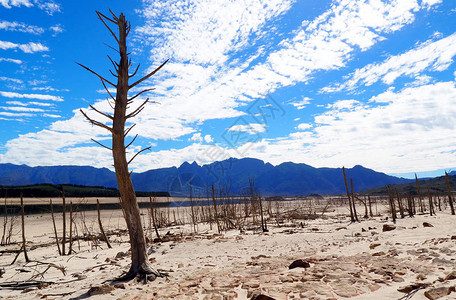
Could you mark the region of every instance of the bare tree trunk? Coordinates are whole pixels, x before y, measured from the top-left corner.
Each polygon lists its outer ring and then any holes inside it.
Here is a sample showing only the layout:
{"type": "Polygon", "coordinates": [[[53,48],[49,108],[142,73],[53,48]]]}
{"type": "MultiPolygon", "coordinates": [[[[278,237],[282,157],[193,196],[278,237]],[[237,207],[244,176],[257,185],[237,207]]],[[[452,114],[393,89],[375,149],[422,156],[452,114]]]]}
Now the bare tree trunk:
{"type": "Polygon", "coordinates": [[[415,172],[415,177],[417,189],[417,191],[419,198],[420,209],[421,213],[424,213],[425,210],[424,205],[423,199],[421,193],[418,178],[417,180],[417,176],[415,172]]]}
{"type": "Polygon", "coordinates": [[[394,199],[391,193],[390,187],[391,186],[387,185],[389,201],[391,214],[392,218],[394,223],[396,223],[397,216],[396,214],[396,210],[395,206],[394,199]]]}
{"type": "Polygon", "coordinates": [[[451,210],[451,214],[454,215],[455,215],[455,211],[453,202],[452,197],[451,189],[450,186],[448,173],[445,170],[446,182],[448,193],[448,197],[449,203],[451,210]]]}
{"type": "Polygon", "coordinates": [[[401,217],[402,218],[406,217],[405,216],[404,210],[403,208],[402,199],[398,191],[396,189],[396,193],[398,205],[401,217]]]}
{"type": "Polygon", "coordinates": [[[218,217],[217,205],[215,197],[215,191],[214,184],[212,184],[212,197],[214,208],[214,217],[216,221],[218,232],[219,233],[221,233],[221,230],[219,222],[218,217]]]}
{"type": "Polygon", "coordinates": [[[7,202],[7,198],[5,194],[4,205],[4,213],[3,232],[1,241],[1,245],[6,245],[6,236],[8,220],[8,215],[7,202]]]}
{"type": "Polygon", "coordinates": [[[353,180],[351,179],[350,178],[351,188],[351,196],[353,209],[353,213],[356,221],[359,222],[359,220],[357,214],[355,203],[355,199],[354,190],[353,180]]]}
{"type": "Polygon", "coordinates": [[[70,201],[70,220],[69,237],[69,244],[68,255],[71,255],[72,250],[73,236],[73,208],[72,201],[70,201]]]}
{"type": "Polygon", "coordinates": [[[196,234],[197,231],[196,226],[196,218],[194,209],[193,198],[192,191],[192,187],[191,182],[189,186],[190,190],[190,195],[189,193],[190,199],[191,211],[191,215],[193,230],[196,234]]]}
{"type": "Polygon", "coordinates": [[[353,212],[352,203],[350,198],[350,194],[348,186],[346,174],[344,166],[343,168],[343,173],[345,184],[347,195],[348,200],[350,209],[350,212],[351,222],[355,222],[355,220],[353,212]]]}
{"type": "Polygon", "coordinates": [[[413,217],[414,213],[413,205],[413,201],[414,201],[412,196],[409,192],[407,196],[408,203],[408,207],[409,217],[413,217]]]}
{"type": "Polygon", "coordinates": [[[429,202],[430,216],[436,215],[434,208],[432,195],[431,194],[429,188],[428,191],[428,196],[429,202]]]}
{"type": "Polygon", "coordinates": [[[27,253],[26,246],[25,228],[24,209],[23,199],[22,192],[20,196],[21,212],[21,217],[22,237],[22,243],[21,250],[20,250],[11,264],[14,264],[18,257],[21,252],[23,251],[26,262],[28,262],[30,261],[27,253]]]}
{"type": "Polygon", "coordinates": [[[114,67],[116,74],[112,73],[117,79],[117,85],[88,68],[80,64],[79,65],[97,76],[101,81],[114,104],[114,114],[112,115],[99,111],[95,107],[90,106],[95,112],[112,121],[112,127],[104,123],[91,118],[81,110],[85,118],[94,125],[108,130],[112,136],[112,148],[105,146],[98,142],[94,141],[104,147],[112,151],[117,182],[121,198],[121,204],[129,235],[131,250],[131,257],[132,261],[129,272],[118,280],[127,280],[138,276],[146,281],[164,275],[154,270],[153,270],[147,257],[146,242],[141,220],[140,212],[130,175],[129,168],[129,163],[138,155],[144,151],[150,149],[150,147],[145,148],[137,152],[128,162],[126,156],[126,150],[133,142],[135,138],[127,145],[125,143],[125,138],[133,127],[134,125],[125,130],[125,125],[127,120],[136,116],[144,109],[145,105],[149,102],[148,98],[132,111],[127,114],[127,109],[137,97],[152,89],[145,89],[128,99],[128,91],[153,75],[165,65],[167,60],[156,69],[140,79],[129,85],[129,78],[135,76],[139,68],[139,64],[133,74],[129,75],[129,69],[131,65],[131,61],[128,56],[126,39],[130,31],[131,27],[122,13],[117,17],[111,10],[112,19],[97,11],[98,18],[102,21],[116,41],[119,48],[117,51],[120,57],[119,63],[115,62],[108,56],[114,67]],[[118,36],[113,32],[106,22],[115,24],[118,28],[118,36]],[[114,97],[106,86],[106,83],[116,88],[116,96],[114,97]]]}
{"type": "Polygon", "coordinates": [[[371,198],[370,196],[370,192],[368,192],[368,199],[369,209],[369,213],[370,217],[373,217],[372,206],[371,198]]]}
{"type": "Polygon", "coordinates": [[[65,255],[66,234],[66,205],[65,194],[63,190],[63,185],[62,188],[62,207],[63,227],[62,232],[63,230],[62,243],[62,255],[65,255]]]}
{"type": "Polygon", "coordinates": [[[106,234],[105,233],[102,223],[101,217],[100,208],[99,200],[97,198],[97,210],[98,222],[101,233],[108,247],[108,248],[112,248],[112,247],[106,234]]]}
{"type": "Polygon", "coordinates": [[[63,255],[62,254],[60,247],[60,244],[58,238],[58,236],[56,226],[54,214],[53,208],[52,199],[50,199],[50,206],[51,214],[53,225],[54,233],[57,246],[59,255],[63,255]]]}
{"type": "MultiPolygon", "coordinates": [[[[151,217],[153,225],[156,235],[158,239],[159,240],[160,240],[160,236],[158,230],[156,222],[156,215],[155,208],[153,204],[152,197],[149,197],[150,204],[151,210],[151,217]]],[[[176,224],[176,219],[174,214],[174,221],[176,224]]]]}

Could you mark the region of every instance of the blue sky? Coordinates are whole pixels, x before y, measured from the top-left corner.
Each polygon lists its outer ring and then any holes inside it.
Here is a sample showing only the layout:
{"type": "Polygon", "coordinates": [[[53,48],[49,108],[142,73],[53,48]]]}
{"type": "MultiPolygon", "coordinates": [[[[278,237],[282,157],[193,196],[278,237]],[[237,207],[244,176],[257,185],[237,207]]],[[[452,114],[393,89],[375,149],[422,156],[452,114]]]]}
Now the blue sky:
{"type": "Polygon", "coordinates": [[[361,1],[357,0],[321,1],[262,0],[216,1],[108,1],[86,1],[0,0],[0,162],[32,165],[91,165],[97,167],[111,167],[112,159],[109,151],[91,142],[91,137],[109,145],[109,135],[101,129],[90,125],[79,112],[80,107],[96,119],[96,113],[87,109],[90,103],[103,112],[111,111],[100,81],[75,63],[79,62],[108,77],[110,64],[106,54],[117,60],[117,54],[104,44],[116,46],[108,31],[96,17],[95,10],[108,14],[108,7],[116,13],[123,12],[132,25],[128,44],[133,64],[141,63],[139,74],[144,75],[169,58],[167,65],[140,88],[156,88],[145,96],[159,104],[150,104],[132,121],[137,124],[131,132],[139,136],[128,155],[132,156],[145,147],[152,146],[151,151],[137,157],[131,167],[138,172],[161,167],[177,166],[187,160],[202,164],[231,157],[254,157],[276,164],[292,161],[319,167],[351,167],[358,164],[390,174],[410,174],[456,167],[456,71],[454,61],[456,53],[456,0],[419,0],[361,1]]]}

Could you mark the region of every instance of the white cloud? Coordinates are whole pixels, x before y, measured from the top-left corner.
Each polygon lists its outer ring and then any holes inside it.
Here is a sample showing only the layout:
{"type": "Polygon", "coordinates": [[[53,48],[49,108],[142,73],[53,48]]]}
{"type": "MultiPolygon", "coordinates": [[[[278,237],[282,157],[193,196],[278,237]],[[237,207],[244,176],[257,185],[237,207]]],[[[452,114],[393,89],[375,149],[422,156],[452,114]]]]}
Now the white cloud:
{"type": "Polygon", "coordinates": [[[23,94],[12,92],[8,92],[0,91],[0,95],[4,97],[11,98],[25,98],[30,99],[49,100],[59,102],[63,101],[63,98],[57,96],[40,94],[23,94]]]}
{"type": "Polygon", "coordinates": [[[34,0],[33,2],[29,0],[0,0],[0,5],[1,5],[6,8],[9,9],[13,7],[19,7],[23,6],[28,7],[33,7],[35,3],[38,7],[38,8],[46,12],[47,14],[52,15],[57,12],[60,12],[61,10],[60,4],[56,3],[55,1],[49,0],[34,0]]]}
{"type": "Polygon", "coordinates": [[[2,116],[13,117],[32,117],[33,115],[34,114],[28,113],[22,113],[6,112],[0,112],[1,117],[2,116]]]}
{"type": "Polygon", "coordinates": [[[19,45],[11,42],[5,41],[0,41],[0,49],[6,50],[11,49],[13,49],[19,47],[19,45]]]}
{"type": "Polygon", "coordinates": [[[6,77],[4,76],[0,76],[0,80],[4,81],[8,81],[13,82],[18,84],[22,84],[23,82],[23,81],[19,79],[6,77]]]}
{"type": "Polygon", "coordinates": [[[52,36],[54,36],[54,37],[63,32],[64,32],[64,30],[61,24],[57,24],[55,25],[50,27],[50,29],[53,33],[52,36]]]}
{"type": "Polygon", "coordinates": [[[22,61],[17,59],[5,58],[1,58],[0,56],[0,62],[4,61],[7,62],[11,62],[17,64],[22,64],[22,61]]]}
{"type": "Polygon", "coordinates": [[[170,57],[177,61],[185,61],[191,64],[211,65],[224,63],[229,58],[228,52],[235,51],[247,46],[252,34],[256,32],[264,25],[265,21],[274,17],[290,9],[291,1],[274,0],[264,1],[260,0],[246,1],[230,1],[226,0],[214,1],[207,0],[197,1],[192,0],[160,2],[149,0],[144,0],[145,9],[140,12],[147,18],[146,25],[136,30],[150,38],[158,45],[168,45],[154,53],[154,61],[162,61],[170,57]]]}
{"type": "Polygon", "coordinates": [[[445,168],[449,165],[456,165],[456,157],[454,153],[456,142],[454,135],[456,128],[456,87],[454,82],[442,82],[425,86],[408,88],[396,93],[389,91],[376,96],[370,101],[371,105],[355,104],[354,109],[348,110],[337,107],[315,117],[316,125],[313,130],[289,134],[292,139],[263,140],[250,146],[246,156],[256,157],[274,163],[280,163],[292,156],[296,162],[310,162],[316,166],[328,166],[332,167],[351,166],[358,164],[384,172],[413,172],[418,169],[425,170],[432,170],[445,168]],[[378,107],[377,102],[382,102],[378,107]]]}
{"type": "Polygon", "coordinates": [[[195,135],[194,133],[190,139],[189,137],[189,141],[201,142],[203,141],[203,137],[202,139],[201,133],[195,133],[195,135]]]}
{"type": "Polygon", "coordinates": [[[349,110],[355,108],[356,106],[361,104],[359,101],[351,99],[352,100],[339,100],[335,102],[332,104],[327,105],[327,108],[329,108],[337,110],[349,110]]]}
{"type": "Polygon", "coordinates": [[[0,41],[0,49],[6,50],[19,48],[21,50],[25,53],[32,53],[45,51],[49,51],[49,48],[39,43],[30,42],[26,44],[18,44],[7,41],[0,41]]]}
{"type": "Polygon", "coordinates": [[[12,101],[6,101],[5,103],[9,105],[22,106],[34,105],[36,106],[49,107],[56,106],[52,103],[48,103],[36,102],[30,102],[12,101]]]}
{"type": "Polygon", "coordinates": [[[296,129],[303,131],[308,129],[312,128],[312,125],[308,123],[303,123],[299,124],[297,127],[296,125],[296,129]]]}
{"type": "Polygon", "coordinates": [[[44,29],[40,27],[23,23],[4,21],[0,21],[0,30],[13,31],[28,33],[34,34],[38,35],[43,33],[44,29]]]}
{"type": "Polygon", "coordinates": [[[29,0],[0,0],[0,4],[4,7],[8,9],[12,8],[13,7],[18,7],[22,6],[31,7],[33,6],[33,3],[29,0]]]}
{"type": "Polygon", "coordinates": [[[45,113],[41,115],[44,117],[53,118],[61,118],[61,117],[60,115],[45,113]]]}
{"type": "Polygon", "coordinates": [[[49,48],[45,46],[40,43],[29,42],[28,44],[20,44],[19,47],[24,53],[33,53],[38,52],[49,51],[49,48]]]}
{"type": "MultiPolygon", "coordinates": [[[[200,124],[206,120],[236,117],[244,114],[240,108],[274,90],[301,82],[307,82],[319,71],[337,69],[344,66],[354,52],[359,50],[364,51],[382,39],[382,34],[394,32],[412,21],[417,10],[426,8],[415,1],[394,0],[387,2],[342,0],[335,2],[326,12],[294,31],[291,36],[278,45],[278,50],[267,55],[258,37],[275,32],[265,26],[292,7],[290,1],[270,0],[240,1],[160,1],[144,0],[145,8],[142,13],[147,23],[136,32],[140,35],[135,42],[140,43],[145,40],[152,49],[151,58],[155,65],[167,58],[173,58],[147,85],[154,85],[156,89],[153,99],[162,105],[147,105],[143,112],[131,121],[138,124],[133,131],[146,138],[168,140],[195,133],[195,124],[200,124]],[[256,53],[246,57],[245,48],[256,53]]],[[[111,162],[110,153],[93,151],[94,147],[77,146],[88,141],[92,138],[106,138],[106,133],[91,127],[76,113],[72,119],[53,123],[49,129],[21,136],[8,142],[2,160],[35,165],[46,165],[72,163],[76,158],[78,163],[99,166],[109,166],[111,162]],[[35,145],[42,152],[32,153],[27,150],[35,145]]],[[[249,153],[264,157],[289,160],[289,151],[298,158],[302,158],[310,152],[302,147],[308,143],[317,143],[313,136],[323,134],[319,131],[331,126],[320,123],[313,131],[307,130],[279,142],[269,141],[254,144],[249,153]]],[[[136,160],[133,167],[143,170],[158,166],[179,164],[184,160],[190,160],[212,146],[196,143],[182,149],[171,149],[143,155],[136,160]]],[[[252,124],[230,129],[245,132],[256,133],[266,131],[264,124],[252,124]]],[[[327,149],[338,152],[337,143],[333,150],[332,145],[323,147],[321,156],[317,151],[311,155],[328,157],[327,149]]],[[[110,110],[108,105],[97,101],[96,105],[106,111],[110,110]]],[[[337,120],[336,112],[326,118],[337,120]]],[[[342,112],[354,113],[359,111],[355,109],[342,112]]],[[[241,146],[245,149],[252,145],[241,146]]]]}
{"type": "Polygon", "coordinates": [[[422,5],[427,5],[429,9],[431,6],[435,6],[434,5],[442,3],[442,0],[422,0],[422,5]]]}
{"type": "Polygon", "coordinates": [[[258,134],[266,131],[266,126],[265,124],[251,123],[253,124],[241,125],[234,125],[229,128],[228,131],[236,131],[245,132],[249,134],[258,134]]]}
{"type": "Polygon", "coordinates": [[[47,13],[47,14],[52,16],[53,14],[57,12],[61,12],[61,8],[60,4],[56,3],[55,1],[49,0],[35,0],[35,2],[39,8],[47,13]]]}
{"type": "MultiPolygon", "coordinates": [[[[394,83],[396,79],[402,76],[416,77],[421,76],[427,76],[420,73],[426,70],[433,71],[445,71],[453,62],[453,58],[456,54],[456,33],[436,41],[428,41],[420,45],[416,48],[399,55],[391,56],[382,63],[370,64],[360,69],[358,69],[352,74],[348,76],[348,80],[341,84],[337,84],[322,89],[322,91],[331,92],[345,90],[352,90],[361,85],[369,86],[381,80],[385,84],[390,85],[394,83]]],[[[420,78],[425,80],[430,78],[424,77],[420,78]]]]}
{"type": "MultiPolygon", "coordinates": [[[[326,12],[297,30],[294,37],[284,40],[280,45],[280,49],[265,58],[265,62],[252,65],[252,61],[261,53],[262,46],[255,44],[257,35],[266,34],[262,31],[265,22],[278,16],[290,8],[290,4],[272,0],[247,2],[243,1],[202,1],[197,3],[192,1],[168,2],[145,1],[146,7],[142,12],[147,19],[147,24],[136,31],[145,39],[153,41],[151,59],[156,63],[172,56],[172,62],[168,63],[156,78],[156,100],[163,104],[157,108],[150,106],[144,110],[144,115],[164,116],[163,121],[169,123],[169,117],[176,121],[170,123],[175,128],[179,126],[186,129],[180,135],[194,132],[190,123],[212,119],[236,117],[242,115],[238,108],[279,88],[308,81],[315,71],[336,69],[344,65],[356,47],[365,50],[383,38],[379,34],[393,32],[413,21],[415,12],[423,8],[413,1],[370,2],[345,0],[337,2],[326,12]],[[230,55],[248,46],[259,49],[256,54],[243,60],[229,61],[230,55]],[[224,18],[213,18],[212,11],[215,16],[220,15],[224,18]],[[211,14],[203,13],[210,7],[211,14]],[[244,14],[237,13],[240,9],[244,14]]],[[[139,127],[147,118],[142,116],[141,122],[137,122],[139,127]]],[[[304,108],[304,103],[297,107],[304,108]]]]}
{"type": "Polygon", "coordinates": [[[44,112],[44,110],[42,109],[37,108],[21,107],[23,106],[16,107],[12,106],[14,107],[0,107],[0,109],[12,111],[25,112],[44,112]]]}
{"type": "MultiPolygon", "coordinates": [[[[66,89],[59,89],[49,86],[45,86],[43,87],[33,87],[30,89],[34,90],[45,91],[50,92],[48,91],[59,92],[67,92],[70,90],[66,89]]],[[[47,83],[44,81],[42,81],[42,83],[47,83]]]]}
{"type": "Polygon", "coordinates": [[[212,143],[213,141],[213,137],[212,139],[211,135],[205,135],[204,138],[205,142],[208,143],[212,143]]]}
{"type": "Polygon", "coordinates": [[[302,110],[303,109],[309,104],[311,99],[308,97],[303,97],[302,100],[294,101],[290,102],[291,105],[295,106],[298,110],[302,110]]]}

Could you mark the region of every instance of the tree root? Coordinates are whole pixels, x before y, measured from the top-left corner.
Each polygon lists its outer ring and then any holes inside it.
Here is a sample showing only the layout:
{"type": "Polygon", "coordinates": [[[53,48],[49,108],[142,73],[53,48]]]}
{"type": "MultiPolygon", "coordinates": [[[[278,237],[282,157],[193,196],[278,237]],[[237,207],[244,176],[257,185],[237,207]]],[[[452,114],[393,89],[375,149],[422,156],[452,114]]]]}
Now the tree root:
{"type": "Polygon", "coordinates": [[[145,284],[149,281],[154,281],[157,277],[161,277],[161,278],[170,276],[166,273],[160,272],[154,269],[147,263],[144,264],[138,267],[131,266],[130,270],[124,275],[120,277],[113,280],[112,283],[117,282],[128,281],[137,278],[138,282],[142,282],[141,281],[145,284]]]}

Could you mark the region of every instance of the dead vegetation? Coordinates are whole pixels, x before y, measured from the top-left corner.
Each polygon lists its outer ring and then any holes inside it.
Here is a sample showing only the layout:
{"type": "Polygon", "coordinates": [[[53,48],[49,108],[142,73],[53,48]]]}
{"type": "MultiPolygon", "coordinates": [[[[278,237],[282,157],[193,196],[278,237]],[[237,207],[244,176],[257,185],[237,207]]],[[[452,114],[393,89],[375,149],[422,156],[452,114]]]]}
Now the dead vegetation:
{"type": "MultiPolygon", "coordinates": [[[[211,186],[204,197],[192,195],[189,199],[173,199],[179,206],[162,206],[153,198],[147,199],[149,207],[141,209],[141,216],[147,243],[150,250],[165,243],[172,245],[184,242],[210,239],[217,243],[222,243],[228,240],[225,235],[236,231],[240,241],[244,234],[262,235],[271,230],[287,235],[302,232],[318,234],[331,233],[326,227],[311,225],[317,221],[342,223],[336,231],[348,229],[346,223],[354,219],[353,225],[365,223],[372,224],[380,222],[386,225],[390,221],[400,225],[401,219],[412,218],[417,215],[424,216],[435,216],[451,208],[452,195],[436,195],[428,191],[427,196],[402,195],[390,188],[389,195],[383,196],[360,195],[354,192],[352,181],[346,195],[329,196],[285,197],[262,197],[255,188],[254,181],[250,180],[248,192],[240,195],[231,194],[228,188],[221,186],[211,186]],[[356,221],[356,208],[364,210],[364,216],[356,221]]],[[[17,220],[14,227],[11,220],[19,217],[3,214],[3,240],[8,242],[0,252],[0,256],[11,256],[11,261],[27,250],[30,260],[14,259],[20,273],[31,273],[26,280],[15,281],[11,274],[0,286],[6,289],[44,289],[50,286],[81,280],[94,270],[102,270],[106,268],[118,273],[122,271],[121,260],[131,255],[129,251],[119,252],[113,257],[97,264],[90,269],[73,272],[69,267],[53,263],[44,263],[36,260],[41,258],[37,253],[44,248],[54,247],[56,254],[68,257],[67,263],[76,258],[84,259],[88,254],[115,248],[128,243],[127,231],[121,215],[117,214],[113,217],[106,218],[106,214],[115,212],[98,210],[94,213],[79,210],[79,204],[88,201],[82,198],[79,203],[66,205],[66,212],[55,213],[53,207],[57,202],[62,203],[67,200],[63,197],[59,202],[56,198],[50,201],[48,219],[52,223],[48,241],[27,240],[27,218],[22,217],[22,227],[17,220]],[[70,273],[75,275],[72,279],[65,275],[61,280],[48,280],[49,274],[56,274],[56,270],[62,274],[70,273]]],[[[166,271],[173,276],[173,269],[157,270],[162,273],[166,271]]],[[[360,287],[353,295],[364,289],[360,280],[360,287]]],[[[364,227],[363,232],[352,237],[363,237],[364,227]]],[[[368,276],[362,280],[368,281],[372,279],[368,276]]],[[[384,255],[380,251],[375,257],[384,255]]],[[[313,262],[313,270],[317,263],[313,262]]],[[[9,202],[5,199],[4,206],[9,202]]],[[[376,282],[375,287],[382,283],[376,282]]],[[[427,224],[423,227],[433,227],[427,224]]]]}

